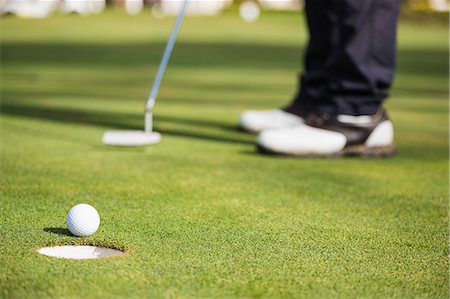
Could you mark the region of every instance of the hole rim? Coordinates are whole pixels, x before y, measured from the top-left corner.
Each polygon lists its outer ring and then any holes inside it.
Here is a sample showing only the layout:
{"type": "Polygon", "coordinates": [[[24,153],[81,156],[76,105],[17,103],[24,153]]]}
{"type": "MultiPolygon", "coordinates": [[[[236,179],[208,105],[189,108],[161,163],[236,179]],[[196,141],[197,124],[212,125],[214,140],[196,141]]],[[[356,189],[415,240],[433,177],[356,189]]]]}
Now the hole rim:
{"type": "Polygon", "coordinates": [[[88,243],[76,244],[70,243],[72,244],[51,244],[34,248],[34,251],[41,256],[49,258],[67,260],[99,260],[117,258],[121,258],[127,256],[129,253],[129,251],[122,247],[116,245],[106,244],[98,244],[88,243]],[[101,250],[105,249],[108,251],[115,251],[115,254],[104,256],[83,257],[63,256],[53,255],[41,252],[41,250],[46,249],[56,249],[58,248],[63,249],[66,247],[72,247],[68,249],[77,249],[73,247],[80,247],[84,249],[87,247],[93,247],[101,250]]]}

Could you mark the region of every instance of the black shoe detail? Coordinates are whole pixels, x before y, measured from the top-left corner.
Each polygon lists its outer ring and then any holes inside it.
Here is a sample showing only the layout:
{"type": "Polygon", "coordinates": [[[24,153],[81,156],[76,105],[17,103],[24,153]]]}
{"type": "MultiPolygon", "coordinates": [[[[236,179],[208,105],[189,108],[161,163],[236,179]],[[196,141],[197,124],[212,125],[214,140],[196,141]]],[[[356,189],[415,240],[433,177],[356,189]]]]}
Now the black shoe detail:
{"type": "Polygon", "coordinates": [[[304,119],[310,114],[311,109],[305,104],[300,105],[294,102],[294,103],[291,104],[284,107],[280,108],[281,110],[286,112],[300,117],[304,119]]]}
{"type": "Polygon", "coordinates": [[[360,124],[350,123],[343,123],[338,120],[338,115],[332,115],[327,113],[317,114],[312,113],[308,115],[305,121],[305,124],[314,127],[327,130],[334,131],[344,134],[347,140],[346,147],[351,146],[364,144],[376,127],[383,122],[389,120],[389,118],[385,110],[380,108],[374,115],[368,116],[372,119],[370,122],[360,124]]]}

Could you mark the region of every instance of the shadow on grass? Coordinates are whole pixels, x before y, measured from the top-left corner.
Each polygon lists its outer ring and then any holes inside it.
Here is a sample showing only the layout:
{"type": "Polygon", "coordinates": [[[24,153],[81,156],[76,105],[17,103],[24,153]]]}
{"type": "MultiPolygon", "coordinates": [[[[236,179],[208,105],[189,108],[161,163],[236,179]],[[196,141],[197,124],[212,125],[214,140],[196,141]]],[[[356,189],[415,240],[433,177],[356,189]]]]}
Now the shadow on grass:
{"type": "MultiPolygon", "coordinates": [[[[95,43],[16,42],[4,42],[2,46],[1,61],[6,66],[10,63],[50,65],[61,67],[70,66],[85,67],[121,67],[158,66],[165,43],[127,43],[126,45],[95,43]]],[[[238,70],[243,68],[255,70],[265,70],[278,69],[298,71],[301,65],[302,47],[271,44],[225,43],[185,42],[179,41],[170,62],[171,66],[205,68],[213,70],[219,68],[234,68],[238,70]]],[[[448,75],[448,50],[442,49],[421,48],[417,47],[412,49],[399,48],[398,59],[398,72],[404,74],[415,74],[427,77],[440,77],[448,75]]]]}
{"type": "MultiPolygon", "coordinates": [[[[74,109],[32,106],[26,105],[17,105],[4,103],[0,106],[2,114],[33,118],[69,123],[76,123],[94,125],[107,129],[130,130],[143,130],[143,115],[134,114],[103,112],[74,109]]],[[[174,123],[182,125],[193,125],[201,127],[211,127],[229,131],[238,132],[235,127],[209,120],[200,120],[188,119],[170,116],[155,116],[155,130],[165,135],[229,143],[240,144],[253,144],[253,142],[243,139],[197,132],[193,129],[189,130],[181,129],[165,129],[158,126],[158,122],[165,122],[174,123]]]]}
{"type": "MultiPolygon", "coordinates": [[[[29,78],[21,78],[21,68],[18,73],[5,71],[4,77],[16,80],[14,84],[26,87],[28,81],[39,80],[40,65],[46,68],[54,67],[68,72],[72,69],[83,73],[94,68],[106,73],[110,67],[132,67],[158,66],[165,43],[132,43],[122,44],[43,42],[19,42],[15,41],[2,43],[1,59],[3,70],[13,70],[16,65],[25,66],[37,74],[26,74],[29,78]]],[[[187,68],[202,68],[211,72],[219,72],[232,69],[236,77],[244,76],[239,70],[268,71],[280,69],[298,71],[300,64],[302,47],[268,44],[188,42],[180,41],[177,45],[170,64],[176,67],[187,68]]],[[[58,96],[57,90],[54,94],[45,90],[23,91],[9,93],[6,100],[2,95],[1,112],[4,114],[69,123],[78,123],[98,126],[107,129],[141,130],[143,126],[143,114],[133,114],[91,111],[83,109],[73,109],[37,106],[26,104],[14,104],[13,99],[33,98],[36,94],[42,97],[58,96]]],[[[213,120],[192,119],[176,116],[167,116],[155,114],[155,129],[165,135],[227,143],[254,145],[248,136],[239,135],[233,126],[213,120]],[[213,128],[225,131],[236,132],[235,136],[230,135],[205,133],[193,127],[213,128]],[[164,128],[164,123],[177,124],[177,128],[164,128]]],[[[448,50],[424,48],[399,49],[399,74],[418,75],[426,79],[441,78],[448,75],[448,50]]],[[[233,101],[243,103],[241,99],[204,100],[200,99],[181,99],[177,97],[166,100],[175,104],[179,102],[188,103],[199,106],[206,103],[219,105],[225,107],[233,101]]],[[[201,89],[211,88],[207,91],[213,95],[235,87],[226,82],[213,83],[209,82],[198,82],[194,87],[201,89]]],[[[95,78],[95,84],[109,86],[116,83],[100,76],[95,78]]],[[[54,78],[54,84],[74,80],[73,76],[54,78]]],[[[87,90],[80,92],[73,87],[68,91],[76,95],[89,95],[87,90]]],[[[403,93],[418,93],[417,89],[398,89],[403,93]]],[[[111,99],[121,99],[120,95],[115,95],[112,88],[111,99]]],[[[126,84],[128,80],[125,75],[121,83],[126,84]]],[[[177,79],[179,84],[183,85],[183,78],[177,79]]],[[[444,88],[435,92],[445,92],[448,88],[444,88]]],[[[248,80],[257,86],[262,84],[248,80]]],[[[246,82],[246,78],[241,79],[246,82]]]]}
{"type": "Polygon", "coordinates": [[[62,236],[73,236],[68,229],[59,227],[47,227],[43,229],[46,232],[56,234],[62,236]]]}
{"type": "MultiPolygon", "coordinates": [[[[65,66],[69,65],[86,66],[157,66],[166,43],[129,43],[125,45],[96,43],[88,43],[6,42],[2,44],[2,52],[1,57],[3,62],[38,63],[45,65],[54,65],[65,66]]],[[[219,67],[250,67],[258,69],[286,68],[299,69],[301,49],[295,47],[279,45],[238,44],[234,43],[217,43],[187,42],[179,41],[176,46],[170,62],[171,66],[194,67],[206,67],[210,68],[219,67]]]]}

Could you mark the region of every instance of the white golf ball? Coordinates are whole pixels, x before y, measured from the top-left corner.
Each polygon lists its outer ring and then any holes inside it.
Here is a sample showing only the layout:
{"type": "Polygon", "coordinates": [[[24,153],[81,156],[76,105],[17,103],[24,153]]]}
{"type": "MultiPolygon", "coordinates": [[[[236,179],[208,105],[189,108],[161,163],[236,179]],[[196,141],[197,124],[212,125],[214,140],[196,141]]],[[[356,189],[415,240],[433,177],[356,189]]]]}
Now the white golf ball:
{"type": "Polygon", "coordinates": [[[79,204],[72,207],[69,211],[66,218],[66,222],[69,230],[73,235],[81,237],[86,237],[91,235],[96,232],[99,227],[100,223],[100,218],[99,214],[95,208],[90,205],[86,204],[79,204]]]}

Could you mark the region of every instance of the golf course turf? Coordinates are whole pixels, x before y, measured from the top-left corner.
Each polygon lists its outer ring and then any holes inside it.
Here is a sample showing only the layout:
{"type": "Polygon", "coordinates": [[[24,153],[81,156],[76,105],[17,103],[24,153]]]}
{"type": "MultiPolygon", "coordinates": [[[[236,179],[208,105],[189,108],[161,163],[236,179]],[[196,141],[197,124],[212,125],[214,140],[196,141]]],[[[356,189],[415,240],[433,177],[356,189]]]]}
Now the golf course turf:
{"type": "Polygon", "coordinates": [[[257,155],[254,146],[255,137],[236,130],[237,119],[244,109],[266,109],[283,105],[294,95],[297,75],[301,69],[301,51],[307,38],[303,17],[297,13],[264,13],[258,23],[246,24],[232,11],[212,18],[186,17],[158,97],[155,110],[155,130],[163,133],[160,145],[136,148],[118,148],[101,145],[103,131],[114,129],[142,129],[145,102],[174,19],[154,19],[148,12],[132,18],[119,11],[110,11],[97,16],[55,16],[42,20],[31,20],[8,17],[1,19],[1,65],[0,298],[9,298],[318,298],[448,298],[448,31],[447,26],[401,23],[399,30],[398,74],[387,107],[396,129],[397,156],[386,159],[303,159],[257,155]],[[94,244],[125,250],[124,256],[94,260],[67,260],[41,256],[35,251],[45,245],[94,244]],[[89,238],[72,237],[65,227],[65,215],[76,203],[89,203],[99,211],[101,222],[98,232],[89,238]]]}

